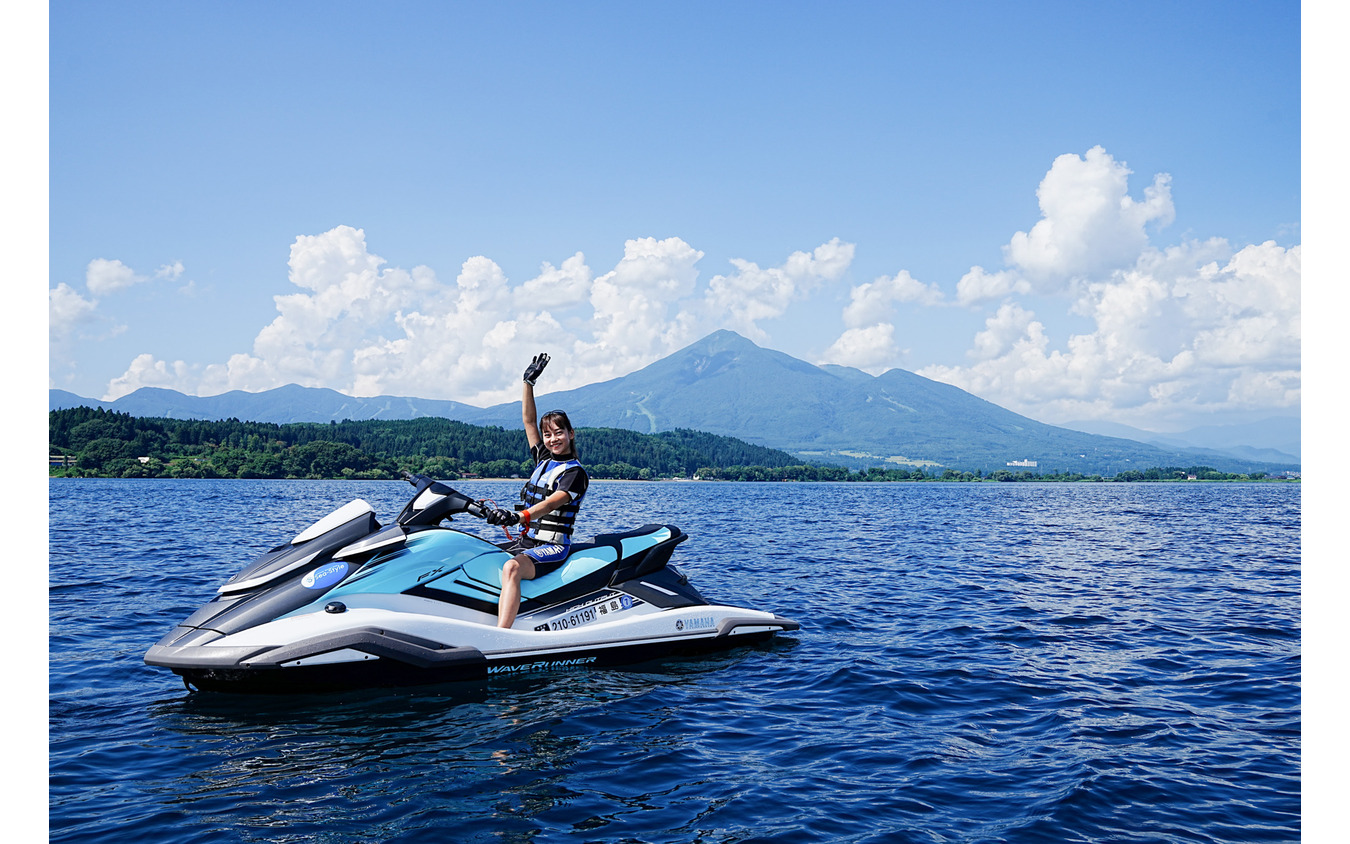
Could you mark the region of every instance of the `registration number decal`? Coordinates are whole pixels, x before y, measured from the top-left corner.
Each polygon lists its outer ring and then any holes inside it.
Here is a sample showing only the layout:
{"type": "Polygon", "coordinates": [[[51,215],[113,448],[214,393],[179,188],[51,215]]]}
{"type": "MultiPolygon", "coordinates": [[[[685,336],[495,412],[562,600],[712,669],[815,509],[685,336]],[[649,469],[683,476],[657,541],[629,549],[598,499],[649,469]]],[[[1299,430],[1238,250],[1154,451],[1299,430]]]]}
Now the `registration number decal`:
{"type": "Polygon", "coordinates": [[[540,632],[569,630],[595,622],[609,615],[633,608],[636,604],[633,598],[625,594],[613,592],[588,604],[572,606],[535,625],[533,629],[540,632]]]}
{"type": "Polygon", "coordinates": [[[550,630],[554,631],[571,629],[594,621],[598,616],[598,609],[594,606],[589,606],[567,615],[550,621],[550,630]]]}

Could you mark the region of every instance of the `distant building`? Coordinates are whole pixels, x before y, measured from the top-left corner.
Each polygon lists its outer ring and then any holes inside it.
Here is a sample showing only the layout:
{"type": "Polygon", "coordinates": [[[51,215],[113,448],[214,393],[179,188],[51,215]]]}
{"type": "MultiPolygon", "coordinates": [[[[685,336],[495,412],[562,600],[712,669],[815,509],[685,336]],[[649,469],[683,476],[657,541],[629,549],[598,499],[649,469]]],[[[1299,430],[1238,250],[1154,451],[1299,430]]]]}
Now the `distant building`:
{"type": "Polygon", "coordinates": [[[1034,468],[1038,466],[1038,462],[1034,460],[1022,459],[1024,460],[1019,460],[1007,462],[1006,465],[1010,467],[1015,467],[1034,468]]]}

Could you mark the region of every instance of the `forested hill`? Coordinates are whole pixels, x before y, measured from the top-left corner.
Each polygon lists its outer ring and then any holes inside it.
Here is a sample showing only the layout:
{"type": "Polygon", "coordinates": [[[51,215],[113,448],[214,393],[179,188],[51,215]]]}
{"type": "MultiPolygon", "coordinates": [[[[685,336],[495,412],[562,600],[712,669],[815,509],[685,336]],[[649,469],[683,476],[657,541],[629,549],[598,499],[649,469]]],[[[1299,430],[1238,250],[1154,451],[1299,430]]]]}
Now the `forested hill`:
{"type": "MultiPolygon", "coordinates": [[[[530,466],[524,432],[493,426],[483,427],[440,418],[277,424],[233,419],[216,421],[141,418],[118,412],[82,407],[49,412],[49,442],[55,474],[114,477],[336,478],[396,478],[401,469],[451,479],[467,474],[510,477],[528,473],[530,466]]],[[[743,466],[782,467],[802,463],[785,452],[749,444],[734,438],[681,429],[652,434],[609,428],[581,428],[577,440],[580,456],[592,477],[633,479],[695,475],[700,470],[743,466]]]]}

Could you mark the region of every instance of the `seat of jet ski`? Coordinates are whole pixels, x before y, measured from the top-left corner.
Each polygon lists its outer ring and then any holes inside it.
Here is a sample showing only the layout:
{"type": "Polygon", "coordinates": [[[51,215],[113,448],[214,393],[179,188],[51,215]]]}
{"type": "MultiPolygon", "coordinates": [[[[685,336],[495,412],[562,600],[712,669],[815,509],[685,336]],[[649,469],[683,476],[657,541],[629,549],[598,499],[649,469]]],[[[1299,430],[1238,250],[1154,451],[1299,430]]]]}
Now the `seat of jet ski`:
{"type": "MultiPolygon", "coordinates": [[[[591,542],[576,544],[562,566],[553,571],[530,580],[522,581],[521,594],[523,605],[546,598],[550,603],[568,599],[574,593],[583,594],[608,583],[614,573],[608,568],[622,557],[640,556],[645,563],[641,568],[643,573],[660,567],[669,557],[669,550],[655,556],[641,554],[674,539],[678,542],[684,538],[683,533],[674,531],[668,526],[649,525],[641,529],[619,534],[601,534],[591,542]]],[[[508,558],[505,551],[480,555],[464,562],[456,577],[462,583],[467,582],[481,589],[486,587],[495,594],[500,592],[502,567],[508,558]]]]}
{"type": "MultiPolygon", "coordinates": [[[[569,556],[562,566],[551,572],[521,583],[522,599],[535,599],[592,574],[617,561],[619,556],[619,549],[610,545],[596,545],[588,543],[585,547],[577,546],[569,556]]],[[[496,590],[500,590],[502,566],[510,556],[505,551],[498,554],[487,554],[468,561],[463,568],[464,573],[475,581],[492,586],[496,590]]]]}

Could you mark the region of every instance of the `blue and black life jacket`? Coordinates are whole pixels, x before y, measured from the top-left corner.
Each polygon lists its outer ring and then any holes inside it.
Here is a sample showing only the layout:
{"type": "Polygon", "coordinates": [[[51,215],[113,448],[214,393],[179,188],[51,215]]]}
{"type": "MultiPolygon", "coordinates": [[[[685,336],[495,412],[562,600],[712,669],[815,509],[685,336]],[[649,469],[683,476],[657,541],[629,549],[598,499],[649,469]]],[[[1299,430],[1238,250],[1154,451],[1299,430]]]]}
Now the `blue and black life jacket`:
{"type": "Polygon", "coordinates": [[[521,499],[525,508],[531,507],[545,499],[558,490],[557,483],[564,473],[574,468],[583,473],[580,494],[565,504],[531,522],[527,535],[536,540],[547,543],[570,544],[576,517],[588,485],[588,479],[579,461],[575,459],[561,461],[546,457],[539,461],[521,491],[521,499]]]}

